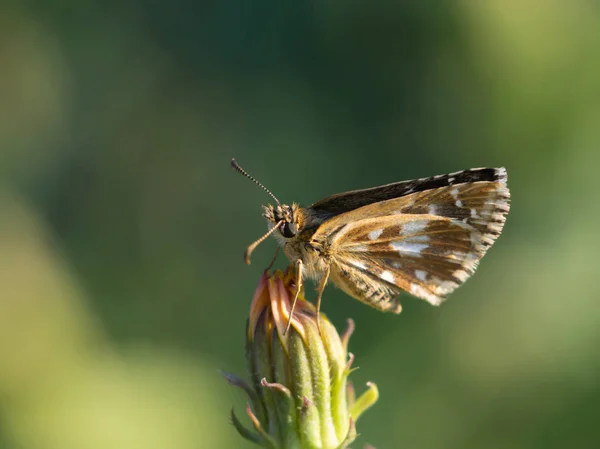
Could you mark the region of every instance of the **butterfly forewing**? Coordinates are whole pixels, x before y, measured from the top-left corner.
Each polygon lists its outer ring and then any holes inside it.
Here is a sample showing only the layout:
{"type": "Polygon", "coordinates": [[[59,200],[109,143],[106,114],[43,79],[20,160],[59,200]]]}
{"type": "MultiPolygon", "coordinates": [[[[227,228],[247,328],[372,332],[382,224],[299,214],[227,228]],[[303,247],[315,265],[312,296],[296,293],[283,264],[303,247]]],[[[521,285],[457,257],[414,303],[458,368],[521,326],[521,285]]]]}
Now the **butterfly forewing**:
{"type": "Polygon", "coordinates": [[[310,209],[316,214],[335,215],[359,208],[368,205],[387,200],[397,198],[417,192],[433,192],[438,189],[448,186],[479,182],[494,183],[498,182],[506,184],[506,170],[502,168],[477,168],[448,174],[393,183],[377,187],[346,192],[330,196],[313,204],[310,209]]]}
{"type": "Polygon", "coordinates": [[[501,231],[509,208],[509,194],[505,184],[505,172],[498,170],[494,181],[480,181],[451,185],[452,175],[446,175],[446,186],[408,194],[398,198],[381,201],[338,215],[324,222],[314,234],[316,241],[327,240],[331,248],[332,273],[337,284],[349,294],[382,310],[400,311],[400,306],[393,297],[403,290],[437,305],[474,272],[479,261],[501,231]]]}

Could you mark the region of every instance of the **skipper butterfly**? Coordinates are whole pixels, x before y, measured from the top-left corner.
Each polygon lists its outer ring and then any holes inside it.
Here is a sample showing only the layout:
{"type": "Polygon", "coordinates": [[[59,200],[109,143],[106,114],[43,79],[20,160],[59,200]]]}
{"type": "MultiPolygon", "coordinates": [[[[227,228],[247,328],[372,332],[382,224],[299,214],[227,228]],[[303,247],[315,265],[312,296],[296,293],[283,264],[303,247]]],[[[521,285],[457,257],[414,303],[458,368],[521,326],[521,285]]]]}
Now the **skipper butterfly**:
{"type": "Polygon", "coordinates": [[[434,305],[440,305],[447,296],[473,274],[480,260],[502,231],[511,204],[505,168],[479,168],[414,180],[403,181],[372,188],[336,194],[319,201],[308,207],[281,204],[273,194],[232,160],[232,166],[261,187],[275,200],[276,204],[264,206],[264,215],[270,230],[247,248],[245,259],[249,265],[252,251],[271,234],[275,236],[286,255],[296,266],[297,291],[295,301],[306,276],[318,281],[316,306],[319,311],[323,290],[329,280],[349,295],[383,312],[401,313],[401,307],[398,296],[403,290],[434,305]]]}

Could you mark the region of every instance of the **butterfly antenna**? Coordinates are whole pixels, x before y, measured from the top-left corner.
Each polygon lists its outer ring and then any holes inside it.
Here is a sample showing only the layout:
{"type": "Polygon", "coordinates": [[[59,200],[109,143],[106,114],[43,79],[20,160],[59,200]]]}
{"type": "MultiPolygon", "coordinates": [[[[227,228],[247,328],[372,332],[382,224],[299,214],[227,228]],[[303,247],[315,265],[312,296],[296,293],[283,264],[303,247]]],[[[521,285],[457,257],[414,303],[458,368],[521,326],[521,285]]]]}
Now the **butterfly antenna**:
{"type": "Polygon", "coordinates": [[[281,220],[274,225],[269,231],[260,238],[251,244],[247,249],[244,255],[245,262],[248,266],[250,263],[250,257],[255,248],[267,238],[274,232],[283,224],[284,220],[281,220]]]}
{"type": "Polygon", "coordinates": [[[246,172],[235,160],[233,157],[231,161],[231,166],[237,171],[243,175],[251,180],[266,192],[275,200],[278,205],[280,204],[279,200],[276,198],[274,194],[257,180],[246,172]]]}

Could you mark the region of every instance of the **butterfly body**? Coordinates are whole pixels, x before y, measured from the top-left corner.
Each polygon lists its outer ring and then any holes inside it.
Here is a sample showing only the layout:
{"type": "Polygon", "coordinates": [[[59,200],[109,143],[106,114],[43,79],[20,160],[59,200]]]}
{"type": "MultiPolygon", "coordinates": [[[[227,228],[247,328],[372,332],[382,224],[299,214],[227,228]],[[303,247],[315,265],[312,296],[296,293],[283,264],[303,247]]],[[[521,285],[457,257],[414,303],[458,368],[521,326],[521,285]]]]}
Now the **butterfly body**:
{"type": "Polygon", "coordinates": [[[290,260],[297,265],[299,282],[308,277],[319,281],[318,303],[328,279],[349,295],[382,311],[398,313],[402,310],[397,298],[402,290],[437,306],[457,287],[473,274],[479,261],[501,232],[509,209],[510,194],[506,184],[506,169],[484,168],[390,184],[378,187],[333,195],[305,208],[295,204],[289,205],[266,206],[264,214],[270,229],[290,260]]]}

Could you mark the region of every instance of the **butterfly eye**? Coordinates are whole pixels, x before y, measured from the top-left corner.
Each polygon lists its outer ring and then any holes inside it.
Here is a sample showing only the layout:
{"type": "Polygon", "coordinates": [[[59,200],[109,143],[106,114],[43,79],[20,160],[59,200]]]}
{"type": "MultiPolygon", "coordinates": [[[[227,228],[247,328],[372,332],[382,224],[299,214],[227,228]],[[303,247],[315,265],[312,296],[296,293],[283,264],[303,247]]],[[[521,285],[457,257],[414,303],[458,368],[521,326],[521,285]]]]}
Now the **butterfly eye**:
{"type": "Polygon", "coordinates": [[[295,223],[288,222],[284,222],[281,226],[280,231],[283,236],[287,238],[291,238],[295,236],[297,233],[297,227],[295,223]]]}

